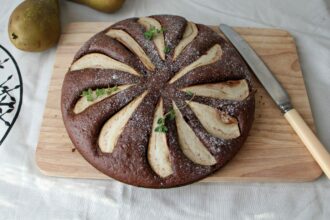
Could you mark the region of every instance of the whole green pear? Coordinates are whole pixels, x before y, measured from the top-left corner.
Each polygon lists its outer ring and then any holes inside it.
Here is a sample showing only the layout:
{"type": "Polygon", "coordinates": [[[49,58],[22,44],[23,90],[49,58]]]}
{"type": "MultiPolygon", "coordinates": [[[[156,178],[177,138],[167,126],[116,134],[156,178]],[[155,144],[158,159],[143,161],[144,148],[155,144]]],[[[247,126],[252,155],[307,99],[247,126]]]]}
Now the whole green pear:
{"type": "Polygon", "coordinates": [[[15,8],[10,17],[8,27],[8,31],[9,37],[12,43],[19,49],[26,51],[43,51],[51,47],[58,42],[61,33],[60,20],[59,5],[58,0],[25,0],[19,5],[15,8]]]}
{"type": "Polygon", "coordinates": [[[112,13],[116,11],[121,8],[121,7],[125,1],[126,0],[71,0],[77,3],[83,4],[88,6],[99,11],[105,12],[108,13],[112,13]]]}

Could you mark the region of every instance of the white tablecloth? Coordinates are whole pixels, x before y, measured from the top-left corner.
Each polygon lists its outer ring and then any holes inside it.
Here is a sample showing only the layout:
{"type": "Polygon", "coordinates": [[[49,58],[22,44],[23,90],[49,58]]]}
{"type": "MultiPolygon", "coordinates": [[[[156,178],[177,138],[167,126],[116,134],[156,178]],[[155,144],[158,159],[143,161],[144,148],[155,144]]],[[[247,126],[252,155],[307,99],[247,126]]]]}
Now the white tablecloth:
{"type": "MultiPolygon", "coordinates": [[[[55,48],[42,53],[28,53],[20,51],[11,45],[7,36],[7,25],[9,16],[20,0],[0,0],[0,44],[9,50],[17,61],[22,73],[24,84],[23,104],[18,120],[0,148],[0,220],[15,219],[137,219],[330,219],[330,181],[323,176],[316,181],[307,183],[222,183],[206,184],[199,183],[184,187],[165,190],[151,190],[127,186],[115,181],[95,180],[77,180],[47,177],[41,174],[36,166],[34,155],[46,99],[48,86],[54,62],[55,48]]],[[[326,146],[330,149],[330,20],[330,1],[314,0],[282,0],[272,1],[268,0],[252,1],[212,0],[214,1],[188,0],[181,1],[177,0],[156,1],[148,0],[127,0],[122,10],[113,15],[103,14],[82,6],[66,1],[61,1],[62,24],[77,21],[117,21],[128,17],[155,14],[177,14],[197,22],[216,25],[221,22],[236,26],[274,27],[286,29],[295,37],[305,80],[319,136],[326,146]]]]}

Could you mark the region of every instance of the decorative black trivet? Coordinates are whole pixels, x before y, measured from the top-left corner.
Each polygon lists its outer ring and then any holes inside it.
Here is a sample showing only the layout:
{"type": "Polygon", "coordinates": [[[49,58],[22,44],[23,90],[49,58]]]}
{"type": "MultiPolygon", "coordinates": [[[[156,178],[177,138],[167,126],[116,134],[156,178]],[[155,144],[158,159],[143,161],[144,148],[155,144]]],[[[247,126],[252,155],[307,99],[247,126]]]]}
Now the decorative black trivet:
{"type": "Polygon", "coordinates": [[[14,124],[19,114],[21,108],[23,93],[22,79],[20,71],[17,63],[14,58],[7,49],[0,45],[0,146],[7,136],[14,124]]]}

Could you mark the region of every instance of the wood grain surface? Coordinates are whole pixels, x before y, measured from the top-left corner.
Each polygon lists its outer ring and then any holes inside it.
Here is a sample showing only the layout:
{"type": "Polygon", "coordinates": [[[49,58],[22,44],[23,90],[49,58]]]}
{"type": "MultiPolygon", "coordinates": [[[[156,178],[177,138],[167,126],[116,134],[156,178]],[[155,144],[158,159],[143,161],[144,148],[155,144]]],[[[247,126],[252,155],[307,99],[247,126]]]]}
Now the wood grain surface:
{"type": "MultiPolygon", "coordinates": [[[[254,124],[247,141],[237,155],[223,168],[211,176],[203,180],[203,182],[236,181],[312,181],[319,177],[322,172],[298,137],[263,88],[257,81],[256,107],[254,124]]],[[[53,73],[51,80],[38,144],[36,152],[36,162],[43,174],[60,177],[81,178],[108,179],[108,177],[101,173],[84,160],[82,156],[75,150],[67,134],[62,120],[60,108],[60,99],[62,82],[75,53],[92,35],[108,27],[111,23],[71,23],[64,28],[57,50],[53,73]]],[[[287,90],[295,107],[310,126],[314,128],[314,124],[294,41],[293,37],[286,31],[275,29],[237,28],[235,29],[244,37],[260,56],[287,90]]],[[[218,32],[218,28],[212,27],[218,32]]]]}

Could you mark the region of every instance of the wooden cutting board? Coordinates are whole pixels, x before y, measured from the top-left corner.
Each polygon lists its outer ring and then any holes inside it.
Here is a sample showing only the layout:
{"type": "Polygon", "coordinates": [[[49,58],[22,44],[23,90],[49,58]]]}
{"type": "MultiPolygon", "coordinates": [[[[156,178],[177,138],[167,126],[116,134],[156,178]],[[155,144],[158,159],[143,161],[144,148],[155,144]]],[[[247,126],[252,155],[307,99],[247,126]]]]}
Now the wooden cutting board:
{"type": "MultiPolygon", "coordinates": [[[[249,136],[245,144],[236,156],[222,169],[211,176],[202,181],[206,182],[231,181],[311,181],[319,177],[323,173],[282,115],[263,88],[257,83],[255,120],[249,136]]],[[[60,99],[62,82],[74,55],[84,42],[94,34],[108,27],[111,23],[72,23],[64,28],[57,50],[53,73],[49,88],[48,97],[43,119],[38,146],[36,152],[36,162],[42,172],[47,175],[61,177],[107,179],[108,177],[101,173],[84,160],[82,156],[75,150],[67,134],[62,120],[60,108],[60,99]]],[[[275,29],[237,28],[235,29],[247,40],[268,66],[287,90],[292,99],[293,104],[310,126],[314,128],[314,124],[295,45],[293,37],[286,31],[275,29]]],[[[218,32],[218,28],[212,27],[218,32]]]]}

